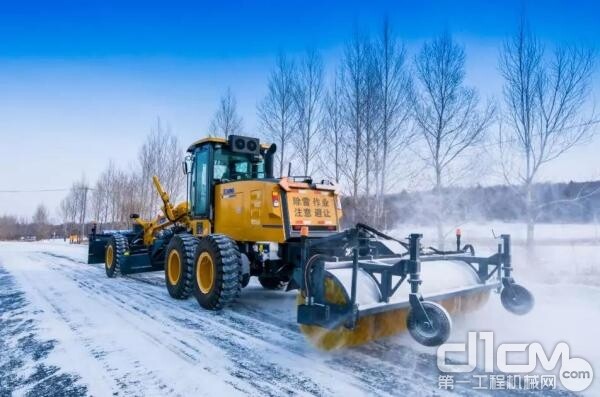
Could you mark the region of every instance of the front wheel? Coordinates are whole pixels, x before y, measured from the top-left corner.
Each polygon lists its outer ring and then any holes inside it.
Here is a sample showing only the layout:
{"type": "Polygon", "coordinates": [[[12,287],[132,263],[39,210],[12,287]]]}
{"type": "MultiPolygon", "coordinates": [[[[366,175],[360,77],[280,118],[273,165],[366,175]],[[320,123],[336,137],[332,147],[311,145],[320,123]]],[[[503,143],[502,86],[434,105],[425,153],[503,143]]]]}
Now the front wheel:
{"type": "Polygon", "coordinates": [[[500,298],[501,298],[501,302],[505,309],[512,313],[519,315],[523,315],[531,311],[534,305],[534,298],[530,291],[518,284],[509,284],[503,288],[500,298]]]}
{"type": "Polygon", "coordinates": [[[420,316],[416,315],[414,310],[410,310],[406,321],[409,332],[416,341],[425,346],[438,346],[444,343],[450,335],[452,324],[451,319],[447,311],[440,305],[433,302],[423,301],[421,303],[430,321],[424,318],[419,318],[420,316]]]}
{"type": "Polygon", "coordinates": [[[213,234],[201,239],[197,248],[194,263],[194,294],[198,302],[203,308],[211,310],[219,310],[232,303],[239,296],[241,289],[242,275],[241,256],[236,243],[225,235],[213,234]]]}

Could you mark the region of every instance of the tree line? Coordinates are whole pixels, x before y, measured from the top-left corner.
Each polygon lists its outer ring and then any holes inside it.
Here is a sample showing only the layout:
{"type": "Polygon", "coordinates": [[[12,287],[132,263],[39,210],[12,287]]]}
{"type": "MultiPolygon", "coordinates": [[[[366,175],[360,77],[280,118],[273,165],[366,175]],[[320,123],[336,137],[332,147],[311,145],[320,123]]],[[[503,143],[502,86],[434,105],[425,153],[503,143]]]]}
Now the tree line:
{"type": "MultiPolygon", "coordinates": [[[[442,243],[444,224],[449,217],[444,189],[477,176],[483,162],[492,163],[519,202],[524,203],[528,242],[532,242],[540,204],[534,189],[542,169],[573,147],[591,139],[597,133],[599,120],[591,109],[590,94],[596,58],[594,50],[578,44],[543,44],[522,15],[512,35],[506,38],[499,49],[497,70],[491,70],[490,74],[499,72],[504,84],[498,97],[482,99],[477,89],[466,84],[466,49],[447,31],[423,43],[413,56],[409,56],[406,47],[386,18],[374,36],[356,30],[347,42],[340,60],[327,78],[322,57],[314,48],[294,59],[280,52],[269,76],[266,95],[258,105],[259,130],[265,139],[278,145],[277,172],[284,176],[291,161],[293,174],[328,178],[340,184],[344,195],[346,222],[366,222],[378,227],[389,228],[396,222],[389,216],[398,207],[389,205],[388,196],[406,186],[427,183],[435,194],[428,196],[431,220],[437,224],[438,238],[442,243]]],[[[211,134],[225,136],[242,131],[242,118],[237,114],[235,98],[229,88],[213,120],[211,134]]]]}
{"type": "Polygon", "coordinates": [[[67,195],[61,202],[58,210],[62,223],[69,226],[71,234],[78,224],[80,235],[85,235],[86,220],[100,224],[104,228],[118,229],[128,227],[130,214],[136,213],[147,219],[156,217],[160,207],[160,199],[152,184],[152,176],[157,175],[174,201],[181,197],[185,183],[185,178],[182,172],[183,149],[176,135],[158,117],[138,152],[137,161],[126,170],[120,168],[111,160],[92,186],[84,177],[74,183],[67,195]]]}
{"type": "MultiPolygon", "coordinates": [[[[441,243],[445,224],[455,214],[449,209],[447,193],[453,186],[477,178],[483,162],[493,163],[511,194],[512,202],[522,203],[523,212],[518,217],[527,223],[528,241],[533,241],[534,225],[540,218],[540,210],[549,206],[535,191],[541,170],[570,149],[594,137],[599,121],[591,110],[590,94],[597,57],[593,50],[577,43],[562,45],[541,42],[523,16],[498,50],[497,68],[489,73],[499,73],[503,83],[502,92],[492,98],[481,98],[477,88],[466,83],[466,49],[448,31],[426,41],[412,55],[386,18],[373,35],[356,29],[345,44],[343,52],[335,65],[326,65],[320,52],[312,48],[294,58],[281,51],[278,55],[268,77],[265,96],[257,103],[258,126],[256,131],[246,131],[232,88],[228,88],[219,103],[208,130],[211,135],[226,137],[232,134],[260,135],[262,139],[277,145],[275,174],[286,176],[290,163],[292,174],[330,180],[339,184],[345,203],[345,223],[365,222],[388,230],[404,217],[390,198],[406,187],[425,186],[429,221],[436,223],[441,243]]],[[[155,216],[159,208],[159,199],[151,183],[151,175],[158,175],[174,198],[181,195],[185,182],[180,168],[183,151],[175,134],[159,120],[138,152],[137,164],[127,170],[120,169],[111,162],[92,186],[83,178],[75,184],[58,209],[64,224],[83,225],[90,219],[111,227],[125,227],[132,212],[148,217],[155,216]]],[[[575,197],[582,200],[596,192],[583,191],[575,197]]]]}
{"type": "MultiPolygon", "coordinates": [[[[470,187],[451,187],[443,188],[441,194],[446,205],[447,221],[449,225],[459,225],[467,221],[479,222],[489,220],[495,220],[507,222],[524,222],[528,215],[527,203],[523,196],[507,185],[479,186],[470,187]]],[[[600,223],[600,181],[578,182],[571,182],[565,183],[537,183],[531,189],[536,202],[535,221],[547,223],[600,223]]],[[[435,207],[427,204],[433,202],[437,193],[435,190],[419,191],[404,191],[388,195],[385,200],[397,227],[403,224],[435,225],[435,207]]]]}

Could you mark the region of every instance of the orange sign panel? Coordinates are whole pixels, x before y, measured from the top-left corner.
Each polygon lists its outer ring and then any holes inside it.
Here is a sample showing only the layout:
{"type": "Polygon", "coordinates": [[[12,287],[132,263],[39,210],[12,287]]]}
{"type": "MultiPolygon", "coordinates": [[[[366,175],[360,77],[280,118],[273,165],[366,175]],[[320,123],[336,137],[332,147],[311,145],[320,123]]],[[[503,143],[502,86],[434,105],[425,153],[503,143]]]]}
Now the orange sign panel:
{"type": "Polygon", "coordinates": [[[336,199],[332,191],[324,191],[308,189],[301,189],[297,190],[291,190],[286,193],[287,198],[287,202],[291,225],[326,226],[337,226],[336,199]]]}

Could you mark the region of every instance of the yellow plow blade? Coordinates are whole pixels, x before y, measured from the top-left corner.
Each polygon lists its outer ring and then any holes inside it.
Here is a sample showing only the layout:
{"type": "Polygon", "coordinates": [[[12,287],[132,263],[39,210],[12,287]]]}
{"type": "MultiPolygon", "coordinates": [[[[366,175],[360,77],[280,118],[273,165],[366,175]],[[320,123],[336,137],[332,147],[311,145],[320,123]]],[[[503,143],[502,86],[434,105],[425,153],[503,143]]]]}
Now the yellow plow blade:
{"type": "MultiPolygon", "coordinates": [[[[323,350],[332,350],[362,345],[380,339],[396,335],[407,330],[406,319],[411,307],[407,307],[368,315],[359,318],[354,328],[350,329],[342,325],[332,329],[325,328],[313,325],[300,325],[301,331],[310,342],[316,347],[323,350]]],[[[450,314],[464,313],[476,310],[485,304],[489,298],[490,290],[467,291],[464,295],[459,294],[437,302],[443,306],[450,314]]],[[[344,284],[339,278],[334,275],[335,271],[326,273],[324,289],[326,302],[333,304],[346,304],[349,300],[344,284]]],[[[300,304],[304,302],[304,297],[300,292],[296,302],[300,304]]],[[[436,301],[436,299],[429,298],[425,293],[424,299],[436,301]]],[[[463,270],[465,265],[459,264],[463,270]]],[[[369,279],[363,278],[364,283],[369,279]]],[[[424,285],[428,282],[424,278],[424,285]]]]}

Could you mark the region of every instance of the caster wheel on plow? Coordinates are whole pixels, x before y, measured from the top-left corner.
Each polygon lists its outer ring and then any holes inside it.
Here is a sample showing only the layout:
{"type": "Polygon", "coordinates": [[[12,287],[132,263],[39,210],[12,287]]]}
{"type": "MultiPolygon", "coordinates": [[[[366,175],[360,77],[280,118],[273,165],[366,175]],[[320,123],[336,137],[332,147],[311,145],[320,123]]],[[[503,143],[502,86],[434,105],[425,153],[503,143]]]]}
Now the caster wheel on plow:
{"type": "Polygon", "coordinates": [[[243,274],[241,280],[241,288],[246,288],[250,281],[250,274],[246,273],[247,274],[243,274]]]}
{"type": "Polygon", "coordinates": [[[440,305],[433,302],[424,301],[421,303],[430,321],[430,323],[416,315],[414,310],[410,310],[406,321],[408,329],[411,335],[416,341],[425,346],[437,346],[442,344],[447,340],[450,335],[452,324],[451,319],[447,311],[440,305]]]}
{"type": "Polygon", "coordinates": [[[263,288],[270,290],[282,290],[287,284],[288,283],[277,278],[265,277],[259,277],[259,281],[263,288]]]}
{"type": "Polygon", "coordinates": [[[534,306],[534,298],[530,291],[518,284],[509,284],[508,286],[504,287],[501,293],[501,302],[505,309],[512,313],[519,315],[527,314],[534,306]]]}

